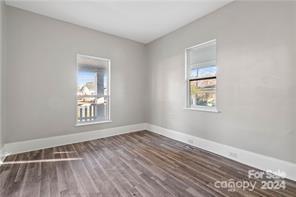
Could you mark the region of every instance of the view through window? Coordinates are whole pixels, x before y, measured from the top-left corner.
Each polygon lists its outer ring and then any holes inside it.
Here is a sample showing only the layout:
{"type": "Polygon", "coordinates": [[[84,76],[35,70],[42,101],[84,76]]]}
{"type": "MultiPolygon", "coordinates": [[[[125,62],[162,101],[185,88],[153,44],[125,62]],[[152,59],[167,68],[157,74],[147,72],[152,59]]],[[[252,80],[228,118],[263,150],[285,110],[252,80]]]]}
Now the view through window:
{"type": "Polygon", "coordinates": [[[206,109],[204,108],[211,109],[216,109],[216,74],[217,70],[216,63],[216,41],[214,40],[186,49],[186,69],[187,103],[187,107],[189,108],[206,109]]]}
{"type": "Polygon", "coordinates": [[[110,120],[110,111],[109,107],[110,103],[109,84],[110,72],[110,60],[101,58],[86,56],[82,55],[78,55],[77,58],[78,69],[77,78],[77,123],[80,124],[101,122],[110,120]]]}

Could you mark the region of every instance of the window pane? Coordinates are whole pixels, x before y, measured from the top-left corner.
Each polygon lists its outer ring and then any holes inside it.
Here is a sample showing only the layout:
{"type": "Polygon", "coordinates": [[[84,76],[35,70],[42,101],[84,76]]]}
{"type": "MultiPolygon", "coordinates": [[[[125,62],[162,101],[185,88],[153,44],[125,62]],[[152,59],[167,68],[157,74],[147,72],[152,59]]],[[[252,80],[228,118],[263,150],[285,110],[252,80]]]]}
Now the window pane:
{"type": "Polygon", "coordinates": [[[216,106],[216,79],[209,79],[205,80],[197,80],[191,81],[189,82],[190,88],[190,105],[194,107],[195,106],[205,106],[212,107],[216,106]]]}
{"type": "Polygon", "coordinates": [[[94,58],[86,56],[78,56],[78,65],[77,88],[77,122],[79,123],[96,122],[109,120],[109,66],[109,60],[102,60],[98,58],[94,58]]]}
{"type": "Polygon", "coordinates": [[[217,65],[216,40],[212,40],[186,49],[186,78],[188,87],[187,92],[187,97],[186,103],[188,108],[209,107],[216,107],[216,85],[217,65]]]}
{"type": "Polygon", "coordinates": [[[210,65],[212,66],[202,67],[196,67],[191,69],[191,77],[195,78],[199,78],[208,77],[216,76],[216,72],[217,70],[215,65],[210,65]]]}

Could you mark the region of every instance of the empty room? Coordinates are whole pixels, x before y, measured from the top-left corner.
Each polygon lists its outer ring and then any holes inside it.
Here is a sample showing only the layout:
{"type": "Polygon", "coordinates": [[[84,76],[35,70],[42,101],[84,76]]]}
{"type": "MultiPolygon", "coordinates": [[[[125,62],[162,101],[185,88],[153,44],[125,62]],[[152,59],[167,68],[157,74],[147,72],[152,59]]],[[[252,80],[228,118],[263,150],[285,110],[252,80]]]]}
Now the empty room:
{"type": "Polygon", "coordinates": [[[0,197],[221,197],[296,197],[296,1],[291,0],[142,0],[0,0],[0,197]]]}

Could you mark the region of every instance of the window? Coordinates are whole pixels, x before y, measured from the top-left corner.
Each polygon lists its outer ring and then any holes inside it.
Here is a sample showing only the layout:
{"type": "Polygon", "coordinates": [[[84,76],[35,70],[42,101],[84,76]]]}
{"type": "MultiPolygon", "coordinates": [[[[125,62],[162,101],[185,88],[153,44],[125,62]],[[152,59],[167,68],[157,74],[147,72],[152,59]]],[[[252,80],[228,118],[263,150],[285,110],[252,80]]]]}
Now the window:
{"type": "Polygon", "coordinates": [[[77,80],[77,102],[76,106],[77,110],[76,120],[78,125],[96,123],[110,121],[110,60],[101,58],[93,57],[82,55],[77,55],[77,63],[78,67],[77,80]]]}
{"type": "Polygon", "coordinates": [[[216,62],[216,40],[214,40],[192,47],[185,49],[186,61],[186,96],[186,102],[187,108],[194,109],[210,111],[216,111],[216,75],[217,71],[216,62]]]}

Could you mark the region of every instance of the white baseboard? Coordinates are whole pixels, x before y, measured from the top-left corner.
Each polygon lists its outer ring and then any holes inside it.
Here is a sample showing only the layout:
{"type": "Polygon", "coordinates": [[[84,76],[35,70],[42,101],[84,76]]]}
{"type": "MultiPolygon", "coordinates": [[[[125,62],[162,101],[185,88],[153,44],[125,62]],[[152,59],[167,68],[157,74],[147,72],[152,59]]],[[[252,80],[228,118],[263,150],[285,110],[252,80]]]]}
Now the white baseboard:
{"type": "Polygon", "coordinates": [[[2,164],[5,158],[4,152],[2,146],[0,149],[0,166],[2,164]]]}
{"type": "Polygon", "coordinates": [[[147,125],[146,123],[140,123],[142,124],[137,124],[117,127],[93,131],[83,132],[72,134],[67,135],[50,137],[46,138],[36,139],[5,144],[3,150],[2,155],[6,156],[8,155],[25,152],[36,150],[53,147],[63,145],[81,142],[91,140],[108,137],[127,133],[144,130],[146,129],[147,125]]]}
{"type": "Polygon", "coordinates": [[[173,130],[164,128],[151,124],[147,124],[147,130],[167,137],[184,143],[189,144],[208,151],[239,162],[256,168],[264,171],[281,172],[285,173],[286,177],[289,179],[296,181],[296,164],[271,157],[244,150],[204,139],[173,130]]]}

